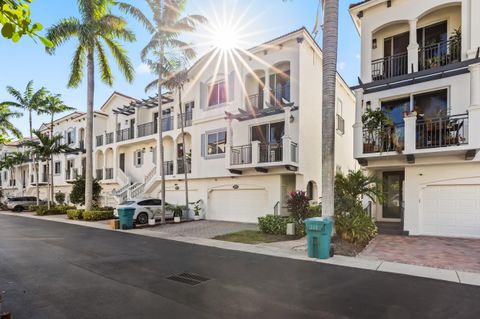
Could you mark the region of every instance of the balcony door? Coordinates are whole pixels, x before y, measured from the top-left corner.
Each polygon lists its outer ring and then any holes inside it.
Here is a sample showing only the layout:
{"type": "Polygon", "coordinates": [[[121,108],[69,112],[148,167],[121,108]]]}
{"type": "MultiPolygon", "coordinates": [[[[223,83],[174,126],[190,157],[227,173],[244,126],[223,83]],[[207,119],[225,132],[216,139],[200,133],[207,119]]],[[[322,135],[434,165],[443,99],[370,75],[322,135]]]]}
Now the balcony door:
{"type": "Polygon", "coordinates": [[[400,34],[384,39],[384,55],[385,59],[384,66],[384,73],[386,77],[392,77],[402,75],[408,73],[408,54],[407,56],[409,41],[409,31],[404,33],[400,34]]]}
{"type": "Polygon", "coordinates": [[[419,94],[413,95],[414,108],[417,112],[417,120],[431,120],[436,118],[440,118],[446,116],[448,112],[448,89],[441,90],[419,94]]]}
{"type": "Polygon", "coordinates": [[[384,172],[383,175],[384,200],[382,212],[382,217],[385,219],[401,219],[403,215],[403,186],[405,175],[403,171],[399,171],[395,172],[384,172]]]}
{"type": "Polygon", "coordinates": [[[290,102],[290,69],[281,73],[271,74],[269,79],[270,83],[271,95],[271,99],[270,103],[273,105],[282,105],[282,98],[290,102]]]}
{"type": "Polygon", "coordinates": [[[282,144],[282,139],[284,135],[285,131],[284,132],[285,126],[284,122],[269,123],[261,125],[251,126],[251,141],[258,141],[262,144],[282,144]]]}

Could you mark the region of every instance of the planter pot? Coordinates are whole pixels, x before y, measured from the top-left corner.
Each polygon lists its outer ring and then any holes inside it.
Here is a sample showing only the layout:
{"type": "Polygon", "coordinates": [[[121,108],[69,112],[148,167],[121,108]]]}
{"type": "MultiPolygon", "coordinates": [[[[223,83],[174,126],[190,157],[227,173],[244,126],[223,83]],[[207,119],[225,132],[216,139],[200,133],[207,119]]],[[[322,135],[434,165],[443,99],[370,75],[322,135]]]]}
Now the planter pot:
{"type": "Polygon", "coordinates": [[[364,145],[364,153],[370,153],[374,152],[375,145],[372,143],[367,143],[365,144],[364,145]]]}
{"type": "Polygon", "coordinates": [[[153,226],[155,225],[155,219],[149,219],[148,221],[148,225],[153,226]]]}
{"type": "Polygon", "coordinates": [[[180,223],[181,219],[180,217],[174,217],[174,222],[176,223],[180,223]]]}
{"type": "Polygon", "coordinates": [[[199,215],[195,215],[194,218],[195,221],[197,221],[201,219],[199,215]]]}
{"type": "Polygon", "coordinates": [[[290,236],[294,236],[295,234],[295,223],[288,223],[287,226],[286,235],[290,236]]]}

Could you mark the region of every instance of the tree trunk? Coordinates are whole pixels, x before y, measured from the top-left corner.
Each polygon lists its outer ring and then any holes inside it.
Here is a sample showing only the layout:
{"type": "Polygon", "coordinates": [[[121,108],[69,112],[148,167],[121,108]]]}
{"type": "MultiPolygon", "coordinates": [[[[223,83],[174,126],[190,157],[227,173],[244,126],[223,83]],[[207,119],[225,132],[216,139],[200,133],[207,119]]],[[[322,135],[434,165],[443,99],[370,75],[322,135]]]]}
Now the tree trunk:
{"type": "MultiPolygon", "coordinates": [[[[51,164],[51,176],[50,174],[51,179],[51,183],[50,188],[51,186],[50,193],[52,204],[54,201],[54,162],[53,155],[52,153],[50,162],[51,164]]],[[[51,116],[50,136],[52,139],[53,137],[53,129],[54,113],[52,113],[51,116]]]]}
{"type": "Polygon", "coordinates": [[[40,203],[39,196],[39,169],[38,160],[37,156],[35,156],[34,167],[35,167],[36,183],[36,189],[37,203],[37,207],[40,203]]]}
{"type": "Polygon", "coordinates": [[[86,123],[85,138],[86,160],[85,183],[85,210],[92,210],[93,192],[93,121],[94,115],[93,111],[94,103],[94,61],[93,50],[89,50],[87,57],[87,106],[86,123]]]}
{"type": "Polygon", "coordinates": [[[51,201],[50,184],[50,165],[49,161],[50,162],[48,158],[45,159],[45,160],[47,167],[46,173],[47,175],[47,208],[50,209],[51,205],[51,201]]]}
{"type": "Polygon", "coordinates": [[[30,139],[33,139],[33,132],[32,117],[32,111],[33,110],[29,109],[29,127],[30,135],[30,139]]]}
{"type": "Polygon", "coordinates": [[[182,87],[178,87],[179,98],[179,102],[181,129],[183,148],[183,166],[184,170],[185,186],[185,190],[186,210],[186,214],[187,214],[186,218],[188,218],[189,206],[189,199],[188,176],[188,167],[186,159],[186,145],[185,141],[184,122],[184,114],[186,115],[182,110],[182,92],[181,94],[182,87]]]}
{"type": "MultiPolygon", "coordinates": [[[[162,203],[161,208],[161,224],[165,223],[166,219],[166,208],[165,204],[166,192],[165,187],[166,185],[165,180],[164,157],[163,137],[162,116],[162,73],[160,70],[158,81],[158,141],[158,145],[159,149],[161,182],[161,199],[162,203]]],[[[163,66],[164,58],[164,49],[163,44],[160,49],[160,53],[159,62],[160,66],[163,66]]]]}
{"type": "Polygon", "coordinates": [[[322,216],[334,216],[334,185],[335,163],[335,116],[336,86],[336,71],[337,57],[338,35],[338,0],[326,0],[324,5],[323,56],[323,83],[322,128],[322,216]]]}

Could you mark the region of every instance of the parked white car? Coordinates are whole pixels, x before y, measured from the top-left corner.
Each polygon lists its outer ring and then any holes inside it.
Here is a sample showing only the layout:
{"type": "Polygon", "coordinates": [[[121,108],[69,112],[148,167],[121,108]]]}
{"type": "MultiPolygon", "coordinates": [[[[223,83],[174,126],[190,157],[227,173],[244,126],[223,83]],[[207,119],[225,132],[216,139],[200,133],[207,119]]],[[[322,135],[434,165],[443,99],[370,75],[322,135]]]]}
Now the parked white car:
{"type": "MultiPolygon", "coordinates": [[[[149,198],[143,198],[139,199],[134,199],[128,200],[120,204],[114,211],[114,216],[118,217],[118,208],[135,208],[134,221],[138,224],[147,224],[149,219],[153,219],[161,216],[161,206],[162,202],[161,199],[149,198]]],[[[166,218],[169,219],[173,218],[173,212],[170,210],[166,210],[166,218]]]]}

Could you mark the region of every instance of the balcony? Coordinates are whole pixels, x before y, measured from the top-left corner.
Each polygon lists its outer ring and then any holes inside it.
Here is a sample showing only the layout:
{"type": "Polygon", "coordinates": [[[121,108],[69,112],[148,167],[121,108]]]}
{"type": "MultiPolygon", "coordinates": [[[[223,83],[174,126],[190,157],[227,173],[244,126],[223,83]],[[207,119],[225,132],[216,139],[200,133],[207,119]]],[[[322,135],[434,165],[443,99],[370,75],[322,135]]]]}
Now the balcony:
{"type": "Polygon", "coordinates": [[[134,133],[132,129],[130,128],[126,128],[116,132],[117,134],[117,142],[120,142],[132,139],[134,138],[134,133]]]}
{"type": "Polygon", "coordinates": [[[147,123],[138,125],[137,130],[137,136],[138,138],[148,136],[157,133],[157,126],[155,122],[151,122],[147,123]]]}
{"type": "Polygon", "coordinates": [[[298,144],[287,139],[284,139],[282,143],[262,143],[258,141],[254,141],[250,144],[238,146],[233,146],[228,150],[227,155],[229,159],[229,169],[235,171],[242,169],[254,168],[258,171],[265,172],[268,167],[277,167],[284,166],[291,170],[295,170],[298,166],[298,144]]]}
{"type": "Polygon", "coordinates": [[[77,179],[78,175],[78,169],[74,168],[70,168],[65,171],[65,180],[68,181],[73,181],[77,179]]]}
{"type": "Polygon", "coordinates": [[[468,132],[466,128],[468,127],[468,114],[450,116],[442,117],[426,120],[416,120],[416,149],[423,149],[447,147],[458,146],[468,144],[468,132]]]}
{"type": "Polygon", "coordinates": [[[379,129],[374,131],[363,129],[363,153],[367,154],[374,153],[379,153],[396,151],[400,152],[404,150],[404,123],[400,123],[393,125],[386,125],[379,129]]]}
{"type": "Polygon", "coordinates": [[[264,107],[264,94],[263,92],[259,92],[261,93],[252,94],[247,97],[246,102],[247,107],[251,109],[263,109],[264,107]]]}
{"type": "Polygon", "coordinates": [[[374,81],[383,80],[407,74],[408,72],[408,51],[403,53],[394,55],[378,59],[372,61],[372,80],[374,81]]]}
{"type": "Polygon", "coordinates": [[[451,40],[445,41],[430,45],[419,48],[419,71],[426,70],[450,64],[461,61],[461,40],[451,40]]]}
{"type": "Polygon", "coordinates": [[[105,179],[108,180],[112,180],[114,177],[113,168],[105,168],[105,179]]]}
{"type": "Polygon", "coordinates": [[[164,132],[169,131],[174,129],[174,117],[172,116],[164,116],[162,119],[162,131],[164,132]]]}
{"type": "Polygon", "coordinates": [[[166,176],[168,176],[173,175],[174,171],[174,162],[172,161],[165,161],[164,164],[164,172],[166,176]]]}
{"type": "Polygon", "coordinates": [[[106,133],[105,136],[105,143],[106,145],[114,143],[114,133],[112,132],[108,133],[106,133]]]}
{"type": "Polygon", "coordinates": [[[193,115],[192,111],[188,111],[184,113],[181,114],[183,115],[178,115],[177,122],[177,127],[180,128],[181,128],[182,122],[182,117],[183,119],[183,126],[186,127],[192,126],[192,121],[193,115]]]}
{"type": "Polygon", "coordinates": [[[185,165],[184,167],[184,163],[183,159],[177,159],[177,174],[184,174],[185,172],[185,167],[186,165],[187,173],[191,173],[191,159],[187,158],[186,161],[185,165]]]}
{"type": "Polygon", "coordinates": [[[85,142],[84,140],[80,140],[79,143],[79,149],[81,152],[85,152],[85,142]]]}
{"type": "Polygon", "coordinates": [[[270,93],[270,104],[276,106],[282,106],[283,104],[283,99],[287,101],[290,101],[290,96],[291,98],[290,91],[290,84],[286,84],[271,90],[270,93]]]}
{"type": "Polygon", "coordinates": [[[100,136],[96,136],[96,146],[98,147],[103,145],[103,135],[98,135],[100,136]]]}
{"type": "Polygon", "coordinates": [[[100,181],[103,180],[103,169],[97,169],[96,172],[96,179],[100,181]]]}

